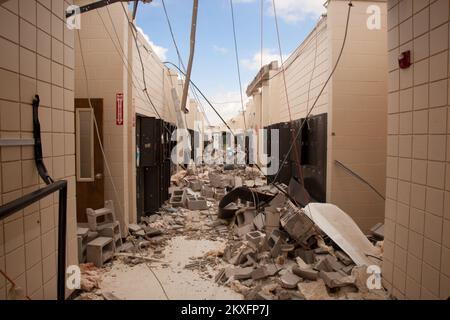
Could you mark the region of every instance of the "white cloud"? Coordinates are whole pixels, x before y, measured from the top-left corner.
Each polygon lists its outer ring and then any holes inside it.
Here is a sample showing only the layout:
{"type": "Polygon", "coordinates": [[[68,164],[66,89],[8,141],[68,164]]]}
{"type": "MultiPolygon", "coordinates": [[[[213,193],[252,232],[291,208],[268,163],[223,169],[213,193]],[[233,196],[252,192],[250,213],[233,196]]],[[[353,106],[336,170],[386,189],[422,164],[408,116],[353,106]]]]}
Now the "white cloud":
{"type": "MultiPolygon", "coordinates": [[[[322,13],[326,11],[323,4],[326,0],[275,0],[275,3],[277,11],[277,16],[282,19],[289,23],[295,23],[309,17],[319,17],[322,13]]],[[[267,8],[267,13],[273,17],[273,0],[265,0],[265,4],[264,4],[267,8]]],[[[234,3],[248,3],[259,2],[259,0],[234,0],[234,3]]]]}
{"type": "Polygon", "coordinates": [[[230,51],[227,48],[218,46],[216,45],[214,45],[213,48],[215,52],[219,53],[224,55],[228,53],[230,51]]]}
{"type": "MultiPolygon", "coordinates": [[[[254,54],[251,58],[247,59],[243,59],[241,60],[241,64],[246,68],[253,71],[259,71],[261,67],[261,52],[259,51],[254,54]]],[[[278,61],[279,66],[281,66],[280,56],[278,52],[278,50],[265,48],[263,51],[262,60],[262,64],[263,66],[273,61],[278,61]]],[[[283,61],[287,61],[285,60],[290,56],[288,55],[283,55],[283,61]]]]}
{"type": "Polygon", "coordinates": [[[151,47],[154,52],[158,57],[161,61],[165,61],[167,57],[167,53],[168,49],[161,46],[156,45],[153,41],[151,41],[149,37],[140,27],[136,27],[139,32],[141,33],[144,38],[148,43],[151,47]]]}
{"type": "MultiPolygon", "coordinates": [[[[210,101],[216,109],[225,120],[228,120],[239,114],[242,110],[242,106],[240,101],[241,97],[238,91],[231,91],[227,92],[220,92],[217,94],[210,97],[210,101]]],[[[220,119],[215,113],[209,106],[205,105],[205,112],[208,118],[213,125],[222,125],[223,123],[220,119]]],[[[248,97],[243,93],[244,103],[244,108],[248,101],[248,97]]]]}
{"type": "MultiPolygon", "coordinates": [[[[295,23],[303,20],[310,17],[319,17],[325,10],[324,5],[323,7],[324,0],[275,0],[275,4],[278,17],[290,23],[295,23]]],[[[269,14],[273,16],[273,5],[272,0],[266,1],[271,4],[268,9],[269,14]]]]}

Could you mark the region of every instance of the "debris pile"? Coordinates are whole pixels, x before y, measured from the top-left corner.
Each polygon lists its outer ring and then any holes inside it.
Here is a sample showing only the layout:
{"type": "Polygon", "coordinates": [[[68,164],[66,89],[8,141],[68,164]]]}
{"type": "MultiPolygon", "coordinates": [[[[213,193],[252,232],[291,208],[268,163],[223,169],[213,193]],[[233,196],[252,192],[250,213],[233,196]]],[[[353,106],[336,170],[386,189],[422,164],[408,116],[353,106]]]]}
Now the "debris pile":
{"type": "MultiPolygon", "coordinates": [[[[138,223],[129,225],[129,235],[113,256],[119,258],[130,267],[143,263],[159,263],[161,268],[167,266],[163,249],[171,238],[181,235],[187,239],[205,239],[222,241],[223,248],[198,257],[191,257],[183,268],[199,273],[205,278],[213,279],[217,284],[227,286],[249,299],[280,300],[295,299],[387,299],[388,295],[381,286],[367,287],[369,276],[380,277],[380,274],[372,274],[381,261],[382,241],[382,225],[376,225],[369,237],[364,234],[347,214],[332,204],[310,203],[304,206],[298,204],[305,199],[299,192],[299,186],[268,185],[264,176],[255,168],[232,166],[202,167],[191,167],[172,176],[171,197],[161,209],[153,215],[142,217],[138,223]]],[[[108,236],[115,242],[111,229],[108,234],[98,232],[95,236],[93,229],[79,230],[80,256],[89,255],[89,242],[108,236]]]]}

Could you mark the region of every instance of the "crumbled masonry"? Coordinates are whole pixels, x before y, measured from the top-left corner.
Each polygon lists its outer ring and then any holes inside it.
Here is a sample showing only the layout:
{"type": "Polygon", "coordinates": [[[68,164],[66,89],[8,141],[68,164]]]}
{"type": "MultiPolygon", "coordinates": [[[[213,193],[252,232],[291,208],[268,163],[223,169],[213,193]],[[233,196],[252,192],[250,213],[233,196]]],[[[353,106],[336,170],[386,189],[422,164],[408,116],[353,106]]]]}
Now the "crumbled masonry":
{"type": "MultiPolygon", "coordinates": [[[[198,273],[216,285],[229,287],[247,300],[359,299],[390,299],[384,288],[368,289],[366,283],[370,275],[366,272],[368,266],[355,263],[351,258],[355,253],[339,247],[308,215],[307,210],[290,200],[300,198],[288,192],[299,188],[278,185],[286,194],[266,182],[265,178],[255,168],[232,166],[226,168],[202,166],[179,172],[172,176],[171,198],[156,214],[142,218],[138,223],[128,225],[128,236],[120,245],[116,245],[118,232],[113,209],[110,203],[105,204],[113,210],[88,209],[89,225],[80,224],[78,231],[80,256],[86,264],[82,264],[82,277],[83,291],[77,299],[102,299],[115,300],[120,299],[114,292],[102,291],[101,277],[119,260],[128,268],[145,263],[157,264],[163,268],[169,266],[163,251],[169,240],[181,235],[189,239],[204,239],[222,241],[223,247],[199,257],[191,257],[183,267],[190,272],[198,273]],[[104,214],[105,222],[100,223],[96,220],[104,214]]],[[[382,242],[382,224],[373,228],[373,234],[367,237],[371,242],[371,253],[378,252],[378,256],[369,259],[375,265],[380,263],[382,242]]],[[[358,246],[351,250],[359,251],[358,246]]]]}

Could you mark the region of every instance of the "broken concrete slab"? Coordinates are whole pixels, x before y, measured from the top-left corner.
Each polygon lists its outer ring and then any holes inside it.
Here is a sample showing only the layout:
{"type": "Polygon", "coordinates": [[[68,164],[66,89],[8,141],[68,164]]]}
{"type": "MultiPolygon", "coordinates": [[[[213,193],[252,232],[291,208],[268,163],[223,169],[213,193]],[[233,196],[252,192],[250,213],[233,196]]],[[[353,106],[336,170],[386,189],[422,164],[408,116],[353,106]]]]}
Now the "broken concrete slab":
{"type": "Polygon", "coordinates": [[[294,289],[298,286],[297,285],[302,279],[296,275],[290,272],[285,272],[280,278],[279,280],[282,287],[288,289],[294,289]]]}
{"type": "Polygon", "coordinates": [[[344,287],[346,286],[355,285],[355,277],[351,276],[345,276],[338,272],[330,272],[320,271],[319,273],[319,277],[324,280],[325,283],[330,289],[344,287]]]}
{"type": "Polygon", "coordinates": [[[317,262],[314,268],[319,271],[331,272],[335,271],[337,272],[341,270],[346,266],[339,261],[338,262],[337,258],[330,255],[325,255],[327,256],[316,256],[317,262]]]}
{"type": "Polygon", "coordinates": [[[129,223],[128,228],[131,233],[139,232],[138,231],[142,230],[142,227],[140,225],[136,224],[130,224],[129,223]]]}
{"type": "Polygon", "coordinates": [[[292,268],[292,272],[296,275],[304,279],[312,281],[316,281],[318,277],[318,271],[314,270],[311,268],[302,268],[298,266],[293,266],[292,268]]]}
{"type": "Polygon", "coordinates": [[[294,250],[294,255],[299,257],[307,264],[311,264],[315,263],[315,255],[313,250],[306,250],[302,248],[298,248],[294,250]]]}
{"type": "Polygon", "coordinates": [[[258,280],[266,278],[272,276],[274,276],[279,270],[275,264],[268,264],[263,266],[262,266],[254,270],[251,275],[253,280],[258,280]]]}
{"type": "Polygon", "coordinates": [[[343,252],[339,250],[338,249],[335,253],[336,257],[346,266],[353,264],[353,262],[348,255],[347,255],[343,252]]]}
{"type": "Polygon", "coordinates": [[[358,265],[366,265],[379,264],[379,260],[369,258],[368,255],[377,256],[378,254],[376,249],[362,232],[350,216],[336,206],[331,204],[315,203],[311,203],[304,209],[304,213],[326,234],[358,265]]]}
{"type": "Polygon", "coordinates": [[[273,258],[277,258],[282,252],[281,250],[281,246],[285,243],[285,240],[281,233],[278,229],[274,229],[267,240],[267,244],[269,248],[271,255],[273,258]]]}
{"type": "Polygon", "coordinates": [[[232,276],[237,280],[242,280],[249,279],[252,277],[251,275],[254,269],[253,267],[247,267],[243,268],[239,267],[230,270],[232,276]]]}

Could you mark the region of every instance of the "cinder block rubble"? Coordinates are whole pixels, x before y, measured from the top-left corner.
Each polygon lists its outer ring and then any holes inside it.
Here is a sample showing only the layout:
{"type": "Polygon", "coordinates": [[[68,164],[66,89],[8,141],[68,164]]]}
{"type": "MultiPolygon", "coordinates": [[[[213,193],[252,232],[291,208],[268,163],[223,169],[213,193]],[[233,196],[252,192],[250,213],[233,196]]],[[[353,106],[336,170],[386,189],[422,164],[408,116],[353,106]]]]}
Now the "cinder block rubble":
{"type": "Polygon", "coordinates": [[[205,198],[204,197],[194,196],[188,196],[186,199],[186,207],[190,210],[207,210],[208,208],[207,202],[205,198]]]}
{"type": "Polygon", "coordinates": [[[95,210],[90,208],[86,208],[86,213],[88,220],[89,229],[96,232],[98,228],[109,223],[113,223],[116,219],[114,212],[114,208],[111,201],[105,201],[105,207],[100,209],[95,210]]]}
{"type": "Polygon", "coordinates": [[[83,263],[86,262],[86,253],[88,240],[89,230],[88,228],[77,227],[77,231],[78,251],[78,255],[79,263],[83,263]]]}
{"type": "Polygon", "coordinates": [[[104,263],[113,257],[114,253],[114,245],[113,238],[105,237],[99,237],[92,241],[87,244],[87,261],[92,263],[98,267],[102,267],[104,263]]]}

